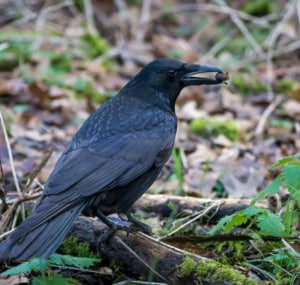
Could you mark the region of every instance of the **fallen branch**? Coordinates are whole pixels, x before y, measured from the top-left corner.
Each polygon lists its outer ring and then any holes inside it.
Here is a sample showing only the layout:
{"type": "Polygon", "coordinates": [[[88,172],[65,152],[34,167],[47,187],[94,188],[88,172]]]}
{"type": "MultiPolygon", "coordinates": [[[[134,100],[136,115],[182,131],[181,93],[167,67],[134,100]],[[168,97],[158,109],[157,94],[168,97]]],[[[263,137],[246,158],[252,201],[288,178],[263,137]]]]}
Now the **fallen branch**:
{"type": "MultiPolygon", "coordinates": [[[[123,268],[132,276],[154,281],[169,284],[181,284],[189,279],[188,284],[214,284],[215,280],[218,280],[218,284],[236,284],[236,278],[241,278],[243,284],[251,279],[246,277],[238,271],[233,269],[228,266],[217,264],[218,268],[223,268],[217,271],[215,266],[208,266],[216,263],[215,261],[184,251],[166,244],[146,235],[138,232],[128,234],[122,231],[117,231],[116,234],[105,242],[98,242],[106,235],[107,226],[101,223],[96,220],[85,217],[80,217],[71,230],[70,235],[78,237],[81,241],[88,242],[93,250],[99,250],[100,254],[111,261],[114,261],[123,268]],[[195,270],[191,270],[188,274],[181,269],[181,266],[184,262],[188,257],[195,265],[195,270]],[[196,272],[196,268],[203,268],[205,271],[205,278],[196,272]],[[224,270],[229,270],[235,277],[234,281],[231,274],[224,276],[224,270]]],[[[254,282],[252,284],[259,284],[254,282]]]]}
{"type": "MultiPolygon", "coordinates": [[[[142,210],[145,212],[153,212],[158,214],[164,217],[169,217],[172,212],[172,208],[168,204],[173,203],[180,213],[193,213],[203,211],[211,205],[217,201],[214,199],[199,198],[189,197],[182,197],[167,195],[144,194],[134,205],[133,210],[138,209],[142,210]]],[[[218,211],[214,208],[207,212],[205,217],[203,217],[203,221],[207,223],[214,224],[221,218],[227,215],[230,215],[238,211],[246,208],[250,205],[251,199],[232,199],[218,199],[219,203],[218,207],[218,211]]],[[[269,208],[269,204],[267,200],[259,201],[255,205],[265,208],[269,208]]]]}

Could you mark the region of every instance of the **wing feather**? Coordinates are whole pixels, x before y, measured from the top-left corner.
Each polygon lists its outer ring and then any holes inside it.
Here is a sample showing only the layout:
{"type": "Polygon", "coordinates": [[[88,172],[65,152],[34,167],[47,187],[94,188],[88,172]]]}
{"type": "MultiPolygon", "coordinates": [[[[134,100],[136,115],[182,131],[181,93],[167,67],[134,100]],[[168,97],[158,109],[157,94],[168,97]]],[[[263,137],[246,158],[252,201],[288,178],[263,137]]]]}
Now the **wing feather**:
{"type": "Polygon", "coordinates": [[[173,142],[173,138],[167,140],[139,138],[132,136],[125,135],[121,136],[101,139],[101,140],[86,147],[82,147],[63,154],[47,182],[45,189],[45,195],[51,196],[53,202],[64,200],[68,203],[74,204],[80,199],[94,195],[117,186],[123,186],[132,181],[152,167],[156,163],[158,154],[161,154],[163,150],[167,149],[165,161],[168,157],[167,153],[172,148],[173,142]]]}

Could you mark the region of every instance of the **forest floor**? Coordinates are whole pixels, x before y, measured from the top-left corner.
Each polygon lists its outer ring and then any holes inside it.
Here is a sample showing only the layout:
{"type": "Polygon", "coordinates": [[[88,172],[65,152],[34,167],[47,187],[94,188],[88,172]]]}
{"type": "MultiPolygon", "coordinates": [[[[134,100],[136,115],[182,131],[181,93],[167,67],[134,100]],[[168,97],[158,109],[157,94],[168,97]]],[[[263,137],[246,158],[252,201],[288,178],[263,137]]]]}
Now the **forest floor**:
{"type": "MultiPolygon", "coordinates": [[[[229,73],[230,79],[226,85],[200,87],[195,86],[184,89],[177,102],[178,129],[175,148],[157,181],[153,184],[148,193],[216,199],[221,198],[252,198],[273,181],[282,169],[269,167],[286,157],[294,157],[300,149],[300,6],[298,1],[274,1],[272,5],[267,1],[230,1],[230,6],[223,1],[214,1],[213,5],[204,1],[120,1],[48,1],[38,0],[31,3],[5,0],[0,2],[0,106],[1,116],[0,139],[0,155],[1,171],[0,194],[10,200],[17,196],[17,188],[30,196],[41,192],[41,185],[46,181],[63,149],[89,114],[114,95],[148,62],[159,57],[171,57],[190,63],[197,63],[216,66],[229,73]]],[[[281,264],[282,268],[272,269],[264,278],[271,284],[297,284],[275,282],[295,282],[299,274],[299,265],[295,267],[281,264]]],[[[282,187],[275,193],[279,203],[285,202],[289,193],[288,187],[282,187]]],[[[274,212],[279,215],[281,207],[274,212]]],[[[299,227],[294,224],[294,229],[299,231],[299,227]]]]}

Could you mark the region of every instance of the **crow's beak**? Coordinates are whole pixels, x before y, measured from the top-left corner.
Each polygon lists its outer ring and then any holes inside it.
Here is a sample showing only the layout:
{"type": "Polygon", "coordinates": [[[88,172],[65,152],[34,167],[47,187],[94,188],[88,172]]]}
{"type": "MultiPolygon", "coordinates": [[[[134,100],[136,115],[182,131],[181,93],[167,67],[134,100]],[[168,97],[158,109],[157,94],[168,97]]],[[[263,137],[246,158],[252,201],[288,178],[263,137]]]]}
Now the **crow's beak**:
{"type": "Polygon", "coordinates": [[[185,68],[187,72],[181,79],[181,81],[184,86],[195,85],[201,85],[205,84],[208,85],[219,84],[228,80],[228,74],[223,72],[222,70],[216,67],[201,65],[190,64],[186,64],[185,68]],[[197,76],[196,75],[204,73],[210,73],[212,72],[216,73],[214,78],[201,77],[197,76]]]}

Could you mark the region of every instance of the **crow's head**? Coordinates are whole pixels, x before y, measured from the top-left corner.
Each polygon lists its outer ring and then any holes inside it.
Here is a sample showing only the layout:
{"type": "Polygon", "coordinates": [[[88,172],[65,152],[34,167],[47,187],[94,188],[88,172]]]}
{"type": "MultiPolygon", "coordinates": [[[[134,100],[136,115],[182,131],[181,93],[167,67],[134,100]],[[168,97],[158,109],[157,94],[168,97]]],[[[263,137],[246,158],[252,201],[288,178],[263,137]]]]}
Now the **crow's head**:
{"type": "Polygon", "coordinates": [[[145,98],[150,96],[159,94],[160,100],[165,98],[169,100],[171,104],[174,104],[180,92],[185,86],[194,85],[206,85],[219,84],[227,80],[228,78],[227,74],[222,72],[219,68],[210,66],[193,64],[188,64],[175,60],[166,58],[162,58],[153,61],[146,65],[131,81],[135,87],[139,86],[139,89],[143,90],[142,94],[137,94],[137,96],[142,96],[145,98]],[[214,78],[211,78],[200,76],[204,73],[211,73],[215,73],[214,78]]]}

